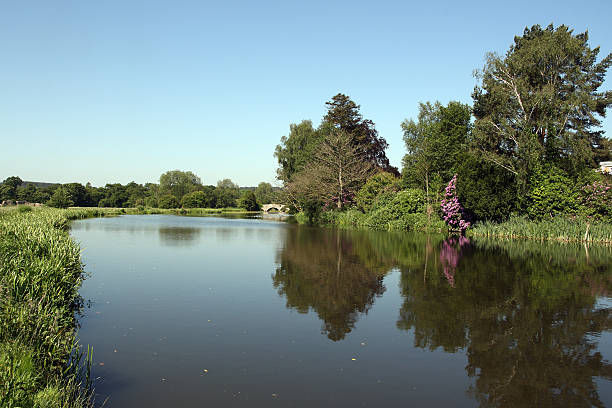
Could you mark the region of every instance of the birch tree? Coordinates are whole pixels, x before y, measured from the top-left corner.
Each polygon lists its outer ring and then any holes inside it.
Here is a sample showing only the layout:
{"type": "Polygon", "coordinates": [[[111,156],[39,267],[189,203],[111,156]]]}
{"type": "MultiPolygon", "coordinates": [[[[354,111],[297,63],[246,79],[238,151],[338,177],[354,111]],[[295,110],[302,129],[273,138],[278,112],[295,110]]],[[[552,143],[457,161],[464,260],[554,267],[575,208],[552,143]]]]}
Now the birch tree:
{"type": "Polygon", "coordinates": [[[595,161],[609,155],[609,141],[602,136],[601,121],[612,102],[612,91],[598,91],[603,82],[607,70],[612,63],[612,53],[598,62],[599,47],[591,49],[588,44],[588,32],[574,35],[572,30],[563,25],[555,28],[551,25],[544,29],[537,25],[525,29],[523,36],[515,36],[514,43],[504,57],[491,53],[487,55],[485,68],[476,75],[483,83],[473,91],[475,123],[473,133],[475,146],[485,159],[497,165],[516,176],[520,191],[526,191],[529,174],[537,163],[544,161],[551,162],[573,174],[595,165],[595,161]]]}

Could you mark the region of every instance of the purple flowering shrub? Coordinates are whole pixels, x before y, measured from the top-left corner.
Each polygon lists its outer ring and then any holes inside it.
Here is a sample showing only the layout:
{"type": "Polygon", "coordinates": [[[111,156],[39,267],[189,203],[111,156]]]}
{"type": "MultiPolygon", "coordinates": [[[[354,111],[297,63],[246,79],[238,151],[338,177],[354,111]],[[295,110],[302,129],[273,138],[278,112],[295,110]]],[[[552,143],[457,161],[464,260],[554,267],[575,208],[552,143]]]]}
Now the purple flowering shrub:
{"type": "Polygon", "coordinates": [[[337,196],[332,197],[324,202],[323,210],[338,209],[338,201],[340,201],[342,208],[353,206],[355,203],[355,194],[351,192],[347,192],[345,191],[340,198],[337,196]]]}
{"type": "Polygon", "coordinates": [[[458,237],[456,236],[451,236],[443,242],[440,251],[440,261],[443,267],[443,273],[448,282],[451,287],[455,288],[455,275],[459,261],[462,256],[462,251],[466,246],[470,244],[470,240],[463,236],[458,237]]]}
{"type": "Polygon", "coordinates": [[[463,234],[466,229],[470,227],[470,223],[466,218],[464,209],[461,205],[457,196],[456,185],[457,175],[454,175],[446,187],[444,198],[441,203],[441,208],[444,220],[451,230],[460,230],[463,234]]]}
{"type": "Polygon", "coordinates": [[[581,194],[580,201],[587,215],[596,219],[601,219],[608,220],[612,218],[612,186],[609,182],[601,181],[597,181],[581,187],[581,194]]]}

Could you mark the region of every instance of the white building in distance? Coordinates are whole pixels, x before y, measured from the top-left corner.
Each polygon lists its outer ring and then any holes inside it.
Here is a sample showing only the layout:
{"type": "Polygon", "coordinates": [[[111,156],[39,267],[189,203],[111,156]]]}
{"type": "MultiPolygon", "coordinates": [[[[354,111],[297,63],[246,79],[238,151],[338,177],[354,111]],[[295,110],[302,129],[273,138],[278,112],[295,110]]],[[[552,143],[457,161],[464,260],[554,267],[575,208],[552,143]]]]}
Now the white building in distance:
{"type": "Polygon", "coordinates": [[[612,174],[612,161],[606,161],[604,162],[599,162],[600,170],[603,173],[612,174]]]}

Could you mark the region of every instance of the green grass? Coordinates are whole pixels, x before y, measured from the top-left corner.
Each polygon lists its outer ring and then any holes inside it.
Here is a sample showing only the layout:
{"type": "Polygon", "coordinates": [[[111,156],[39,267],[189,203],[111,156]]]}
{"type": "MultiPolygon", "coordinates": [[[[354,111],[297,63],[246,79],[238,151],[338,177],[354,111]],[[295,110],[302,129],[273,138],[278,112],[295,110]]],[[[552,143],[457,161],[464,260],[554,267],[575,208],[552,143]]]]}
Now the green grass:
{"type": "Polygon", "coordinates": [[[70,238],[67,230],[69,219],[85,218],[100,213],[95,211],[71,210],[61,210],[48,208],[25,210],[19,208],[0,210],[0,406],[9,408],[16,407],[83,407],[91,405],[91,391],[88,386],[87,370],[80,366],[79,350],[76,346],[75,319],[74,315],[81,303],[78,291],[84,277],[79,248],[70,238]]]}
{"type": "Polygon", "coordinates": [[[166,209],[146,207],[128,208],[112,208],[80,207],[73,207],[67,211],[75,211],[78,217],[82,216],[85,218],[91,217],[108,216],[128,214],[165,214],[172,215],[195,216],[202,216],[222,214],[256,214],[260,211],[248,211],[242,208],[188,208],[166,209]]]}
{"type": "MultiPolygon", "coordinates": [[[[389,214],[383,211],[372,211],[368,213],[363,213],[356,209],[349,209],[345,211],[325,211],[319,214],[318,223],[322,226],[333,226],[345,229],[359,229],[389,231],[415,231],[431,233],[443,233],[447,232],[447,228],[444,222],[436,214],[432,214],[431,218],[428,223],[427,215],[420,212],[415,213],[393,214],[389,214]]],[[[296,221],[301,224],[306,224],[309,222],[308,218],[304,213],[300,212],[295,215],[296,221]]]]}
{"type": "Polygon", "coordinates": [[[503,223],[482,222],[475,225],[472,229],[468,231],[468,235],[479,237],[485,237],[509,239],[530,239],[544,241],[577,242],[604,244],[608,245],[612,244],[612,224],[603,222],[593,222],[580,218],[565,216],[560,216],[538,222],[530,220],[526,217],[513,217],[503,223]]]}

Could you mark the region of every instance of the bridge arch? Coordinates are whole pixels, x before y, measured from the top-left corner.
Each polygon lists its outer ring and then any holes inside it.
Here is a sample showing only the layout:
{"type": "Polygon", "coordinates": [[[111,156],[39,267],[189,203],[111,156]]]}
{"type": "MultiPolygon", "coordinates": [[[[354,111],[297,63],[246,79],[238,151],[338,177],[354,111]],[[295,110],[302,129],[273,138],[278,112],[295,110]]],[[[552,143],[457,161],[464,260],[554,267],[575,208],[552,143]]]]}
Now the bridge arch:
{"type": "Polygon", "coordinates": [[[270,204],[266,204],[262,206],[262,211],[265,213],[269,212],[269,211],[274,209],[280,212],[284,212],[281,210],[286,207],[285,206],[281,204],[272,203],[270,204]]]}

